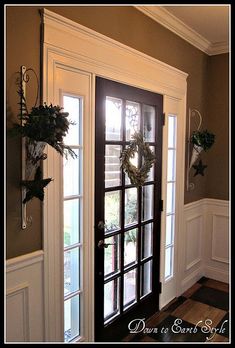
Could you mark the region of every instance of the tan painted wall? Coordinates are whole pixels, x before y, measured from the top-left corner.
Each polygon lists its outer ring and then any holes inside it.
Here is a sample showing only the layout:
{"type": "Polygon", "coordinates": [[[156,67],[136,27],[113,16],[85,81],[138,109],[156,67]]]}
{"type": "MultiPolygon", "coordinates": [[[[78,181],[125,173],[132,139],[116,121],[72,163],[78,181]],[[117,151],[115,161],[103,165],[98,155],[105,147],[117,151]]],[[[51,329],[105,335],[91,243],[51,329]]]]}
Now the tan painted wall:
{"type": "Polygon", "coordinates": [[[209,59],[208,69],[206,115],[206,127],[216,135],[215,143],[206,156],[206,163],[208,166],[207,170],[205,197],[229,200],[229,54],[221,54],[221,55],[211,56],[209,59]]]}
{"type": "MultiPolygon", "coordinates": [[[[189,74],[188,81],[187,107],[196,108],[205,116],[207,100],[207,76],[209,69],[208,65],[211,61],[208,56],[137,10],[129,6],[79,6],[75,7],[47,6],[48,9],[86,26],[175,67],[189,74]]],[[[39,77],[40,69],[40,22],[39,7],[35,6],[23,7],[9,6],[7,11],[7,80],[8,118],[16,117],[18,99],[13,81],[15,72],[23,65],[34,68],[39,77]]],[[[29,214],[32,213],[33,219],[33,225],[24,231],[20,230],[20,192],[19,188],[20,172],[20,142],[14,139],[7,142],[7,258],[12,257],[42,248],[41,233],[41,203],[35,198],[28,206],[29,214]]],[[[209,177],[196,177],[196,186],[194,191],[185,193],[185,203],[197,200],[206,196],[207,192],[206,183],[214,180],[214,173],[209,177]]],[[[227,176],[221,172],[220,179],[221,183],[217,191],[217,197],[224,197],[227,176]]],[[[34,98],[33,91],[34,82],[32,80],[32,90],[28,89],[28,105],[32,106],[34,98]]],[[[211,154],[210,162],[213,163],[213,155],[211,154]]],[[[213,184],[210,193],[213,197],[213,184]]],[[[220,117],[216,113],[214,117],[220,117]]]]}
{"type": "MultiPolygon", "coordinates": [[[[7,17],[6,64],[7,100],[7,121],[15,120],[19,110],[17,90],[15,84],[16,72],[19,71],[21,65],[26,65],[26,67],[31,67],[39,74],[40,58],[40,18],[36,8],[11,7],[7,9],[7,17]]],[[[14,138],[7,141],[7,221],[6,246],[7,244],[7,258],[25,254],[42,248],[41,231],[41,205],[39,200],[33,199],[27,206],[27,216],[32,215],[33,219],[32,225],[23,231],[21,228],[21,192],[19,187],[19,183],[21,179],[21,144],[20,140],[14,138]]],[[[30,84],[31,88],[27,88],[27,103],[30,107],[34,104],[35,98],[35,81],[32,76],[30,84]]]]}

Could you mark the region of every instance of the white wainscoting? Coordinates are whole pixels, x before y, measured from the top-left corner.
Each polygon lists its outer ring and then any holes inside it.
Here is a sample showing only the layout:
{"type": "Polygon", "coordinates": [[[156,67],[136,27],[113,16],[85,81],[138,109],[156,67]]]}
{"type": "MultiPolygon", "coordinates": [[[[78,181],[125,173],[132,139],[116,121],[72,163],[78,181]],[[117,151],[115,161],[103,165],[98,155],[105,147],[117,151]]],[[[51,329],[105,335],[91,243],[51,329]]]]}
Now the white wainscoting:
{"type": "Polygon", "coordinates": [[[229,282],[229,258],[230,260],[229,245],[230,238],[229,231],[229,204],[225,201],[221,201],[213,199],[205,199],[204,206],[205,204],[205,216],[206,214],[205,228],[207,232],[207,238],[205,246],[205,276],[207,277],[225,282],[229,282]]]}
{"type": "Polygon", "coordinates": [[[181,248],[182,248],[180,267],[181,271],[180,273],[181,283],[179,287],[179,293],[183,293],[187,289],[203,276],[213,279],[229,283],[229,202],[227,201],[212,199],[201,199],[201,200],[191,203],[185,205],[184,214],[184,228],[181,248]]]}
{"type": "Polygon", "coordinates": [[[5,339],[7,343],[14,342],[44,342],[44,309],[43,286],[43,251],[40,250],[35,252],[7,260],[6,265],[6,319],[5,323],[6,327],[6,335],[5,339]]]}
{"type": "MultiPolygon", "coordinates": [[[[204,199],[185,205],[184,214],[184,228],[181,235],[181,243],[178,248],[179,264],[179,273],[177,277],[179,283],[178,294],[179,296],[203,276],[225,282],[229,282],[229,262],[230,256],[229,239],[229,205],[228,201],[224,201],[212,199],[204,199]]],[[[45,342],[45,329],[43,279],[43,272],[44,252],[42,250],[11,259],[7,260],[6,265],[6,342],[45,342]]]]}

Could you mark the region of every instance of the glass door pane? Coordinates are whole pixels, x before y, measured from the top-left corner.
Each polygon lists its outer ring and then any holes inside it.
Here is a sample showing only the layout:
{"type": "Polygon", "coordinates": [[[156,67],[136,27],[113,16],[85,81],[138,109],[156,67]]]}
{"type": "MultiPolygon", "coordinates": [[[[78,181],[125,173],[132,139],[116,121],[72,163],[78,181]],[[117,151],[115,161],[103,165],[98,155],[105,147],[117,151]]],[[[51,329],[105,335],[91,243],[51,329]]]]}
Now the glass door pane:
{"type": "Polygon", "coordinates": [[[121,146],[119,145],[106,145],[105,150],[105,188],[119,186],[121,185],[121,179],[120,162],[121,146]]]}
{"type": "Polygon", "coordinates": [[[152,260],[143,264],[143,265],[141,268],[141,291],[140,295],[141,297],[145,296],[151,292],[152,288],[152,260]]]}
{"type": "Polygon", "coordinates": [[[140,104],[135,102],[129,101],[127,101],[126,104],[126,140],[129,141],[130,141],[133,134],[140,129],[140,104]]]}
{"type": "Polygon", "coordinates": [[[143,186],[142,197],[142,219],[143,221],[148,220],[153,218],[154,197],[154,186],[152,185],[145,185],[147,186],[143,186]]]}
{"type": "Polygon", "coordinates": [[[135,188],[130,188],[125,190],[125,226],[132,224],[137,223],[138,215],[138,206],[137,189],[135,188]]]}
{"type": "Polygon", "coordinates": [[[113,280],[104,284],[104,321],[106,322],[110,319],[119,314],[120,310],[119,297],[119,292],[120,292],[119,288],[120,284],[120,278],[117,278],[113,280]]]}
{"type": "Polygon", "coordinates": [[[137,229],[133,229],[126,232],[125,231],[124,238],[124,266],[127,267],[137,262],[137,229]]]}
{"type": "Polygon", "coordinates": [[[131,305],[136,302],[136,273],[137,275],[136,269],[133,270],[128,272],[124,274],[124,309],[126,309],[131,305]]]}
{"type": "Polygon", "coordinates": [[[107,233],[120,228],[120,207],[121,202],[120,197],[120,191],[112,191],[110,192],[106,192],[105,195],[105,208],[104,206],[105,212],[105,227],[106,233],[107,233]]]}
{"type": "Polygon", "coordinates": [[[122,119],[121,115],[122,109],[122,100],[115,98],[106,96],[106,108],[105,110],[106,120],[105,128],[106,140],[120,140],[122,139],[122,135],[121,131],[122,127],[122,119]]]}
{"type": "Polygon", "coordinates": [[[105,278],[106,278],[116,273],[120,270],[120,234],[119,234],[106,238],[105,239],[105,243],[110,244],[104,251],[104,274],[105,278]]]}
{"type": "Polygon", "coordinates": [[[154,142],[155,140],[155,117],[156,119],[155,111],[155,107],[148,105],[143,105],[143,124],[144,122],[143,129],[143,134],[146,141],[150,142],[154,142]]]}

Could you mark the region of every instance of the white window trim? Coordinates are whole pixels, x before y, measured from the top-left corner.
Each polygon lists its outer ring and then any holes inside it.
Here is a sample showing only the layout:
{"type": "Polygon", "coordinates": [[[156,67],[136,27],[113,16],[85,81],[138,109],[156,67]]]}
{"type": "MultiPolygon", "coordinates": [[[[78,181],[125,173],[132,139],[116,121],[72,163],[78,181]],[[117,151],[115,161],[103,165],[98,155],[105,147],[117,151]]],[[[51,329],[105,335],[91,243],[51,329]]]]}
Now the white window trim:
{"type": "MultiPolygon", "coordinates": [[[[90,126],[86,130],[88,139],[95,139],[95,79],[96,75],[161,94],[164,99],[164,113],[169,111],[172,99],[177,104],[180,136],[178,142],[177,163],[185,163],[185,139],[187,74],[138,51],[72,21],[43,8],[42,14],[43,28],[43,101],[49,103],[54,102],[54,71],[56,64],[62,64],[87,73],[91,76],[90,92],[91,98],[91,113],[86,124],[90,126]]],[[[62,268],[60,254],[62,249],[61,242],[56,238],[55,231],[60,228],[61,220],[60,204],[61,178],[58,155],[54,150],[48,147],[47,152],[48,157],[44,164],[44,177],[53,177],[54,181],[46,190],[43,208],[43,234],[45,258],[44,265],[45,322],[45,341],[52,342],[63,341],[63,324],[61,320],[63,307],[63,280],[60,273],[62,268]]],[[[88,161],[86,169],[87,181],[87,196],[85,197],[84,208],[86,216],[86,223],[84,220],[84,235],[87,235],[85,256],[87,263],[89,290],[86,296],[85,305],[87,314],[84,325],[86,327],[85,340],[94,341],[94,169],[95,151],[93,142],[85,145],[88,161]]],[[[177,224],[175,235],[182,229],[184,200],[184,169],[179,175],[177,181],[176,203],[178,208],[177,224]]],[[[164,147],[168,135],[164,126],[163,131],[163,164],[167,162],[164,147]]],[[[165,192],[165,169],[163,165],[162,189],[163,197],[165,192]]],[[[164,274],[163,266],[161,261],[161,275],[164,274]]],[[[162,301],[160,295],[160,307],[162,307],[162,301]]],[[[163,234],[164,222],[161,229],[163,234]]],[[[161,255],[163,249],[161,244],[161,255]]]]}

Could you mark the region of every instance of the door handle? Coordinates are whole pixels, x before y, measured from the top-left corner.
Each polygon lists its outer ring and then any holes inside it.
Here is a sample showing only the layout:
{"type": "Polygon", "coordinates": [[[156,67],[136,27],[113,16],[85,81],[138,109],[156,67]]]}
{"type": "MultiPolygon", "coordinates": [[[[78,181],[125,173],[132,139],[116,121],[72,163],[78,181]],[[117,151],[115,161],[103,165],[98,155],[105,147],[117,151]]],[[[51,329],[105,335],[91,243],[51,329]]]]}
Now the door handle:
{"type": "Polygon", "coordinates": [[[117,243],[105,243],[104,240],[99,240],[98,245],[97,243],[98,248],[102,249],[100,248],[106,248],[111,245],[115,245],[117,243]]]}
{"type": "Polygon", "coordinates": [[[100,221],[99,221],[97,226],[99,230],[104,230],[106,226],[106,225],[102,220],[100,221]]]}

